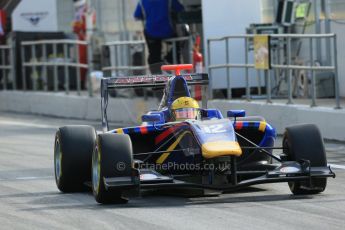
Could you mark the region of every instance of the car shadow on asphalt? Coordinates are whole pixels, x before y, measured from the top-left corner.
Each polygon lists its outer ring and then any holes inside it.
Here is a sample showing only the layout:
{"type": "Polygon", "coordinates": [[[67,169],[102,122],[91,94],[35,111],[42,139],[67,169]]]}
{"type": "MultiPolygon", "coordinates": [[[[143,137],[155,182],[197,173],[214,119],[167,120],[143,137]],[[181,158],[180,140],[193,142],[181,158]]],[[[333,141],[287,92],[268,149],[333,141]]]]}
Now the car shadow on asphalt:
{"type": "MultiPolygon", "coordinates": [[[[158,208],[163,207],[168,208],[198,205],[224,204],[253,203],[275,202],[299,200],[308,200],[313,199],[314,196],[306,195],[295,196],[291,194],[257,194],[266,191],[263,189],[250,187],[243,190],[219,195],[220,196],[198,196],[194,194],[190,195],[182,192],[176,193],[173,191],[146,191],[142,193],[141,197],[132,198],[127,204],[114,204],[104,205],[96,203],[91,193],[79,193],[65,194],[57,192],[38,193],[36,194],[31,193],[27,195],[23,194],[17,194],[18,197],[28,197],[32,196],[32,199],[26,203],[25,208],[21,209],[21,211],[63,210],[66,209],[80,209],[103,210],[111,209],[144,208],[158,208]]],[[[15,198],[15,193],[11,197],[15,198]]]]}

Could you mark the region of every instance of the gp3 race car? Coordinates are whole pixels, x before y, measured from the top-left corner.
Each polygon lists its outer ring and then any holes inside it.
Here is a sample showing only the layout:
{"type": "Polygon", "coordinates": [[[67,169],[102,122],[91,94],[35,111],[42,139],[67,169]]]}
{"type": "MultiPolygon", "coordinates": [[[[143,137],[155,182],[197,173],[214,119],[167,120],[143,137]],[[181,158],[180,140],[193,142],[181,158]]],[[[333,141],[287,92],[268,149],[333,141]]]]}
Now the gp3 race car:
{"type": "Polygon", "coordinates": [[[97,134],[94,128],[89,126],[65,126],[58,129],[55,139],[54,157],[55,177],[58,189],[64,193],[85,191],[85,186],[91,187],[96,201],[100,203],[122,203],[128,201],[128,197],[139,195],[141,191],[148,189],[171,189],[190,188],[208,192],[221,192],[234,190],[253,185],[266,183],[287,182],[292,194],[315,194],[325,191],[328,177],[336,177],[327,163],[323,140],[317,127],[312,124],[297,125],[286,128],[281,147],[274,147],[276,136],[275,129],[260,116],[246,116],[244,110],[228,110],[226,119],[218,109],[200,108],[198,103],[191,97],[189,86],[196,85],[207,87],[209,80],[207,74],[181,74],[181,70],[191,69],[193,65],[170,65],[161,67],[166,71],[175,71],[175,75],[164,75],[106,78],[102,79],[101,86],[102,125],[103,133],[97,134]],[[165,88],[161,104],[158,110],[150,111],[142,116],[142,124],[134,127],[109,129],[107,118],[108,92],[112,89],[156,87],[165,88]]]}

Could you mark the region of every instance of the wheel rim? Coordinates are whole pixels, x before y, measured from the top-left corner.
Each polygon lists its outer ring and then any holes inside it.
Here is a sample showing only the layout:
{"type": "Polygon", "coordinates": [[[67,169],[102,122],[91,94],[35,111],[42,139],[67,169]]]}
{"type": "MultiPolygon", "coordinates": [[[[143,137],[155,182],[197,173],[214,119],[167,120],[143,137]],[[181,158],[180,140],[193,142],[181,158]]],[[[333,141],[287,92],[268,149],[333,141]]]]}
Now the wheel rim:
{"type": "Polygon", "coordinates": [[[55,164],[55,178],[57,183],[59,183],[62,173],[62,167],[61,169],[62,163],[62,158],[61,147],[59,142],[57,139],[55,146],[55,156],[54,160],[55,164]]]}
{"type": "Polygon", "coordinates": [[[92,163],[92,182],[93,190],[97,195],[99,191],[100,177],[100,154],[98,150],[98,147],[95,148],[95,153],[93,154],[92,163]]]}

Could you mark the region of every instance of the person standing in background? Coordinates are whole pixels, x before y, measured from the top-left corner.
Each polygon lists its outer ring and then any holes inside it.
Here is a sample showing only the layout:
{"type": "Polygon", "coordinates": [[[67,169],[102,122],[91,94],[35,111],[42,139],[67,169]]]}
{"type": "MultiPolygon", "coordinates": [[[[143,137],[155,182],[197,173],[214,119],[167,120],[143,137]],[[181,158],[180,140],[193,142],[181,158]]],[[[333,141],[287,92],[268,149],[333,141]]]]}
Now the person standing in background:
{"type": "Polygon", "coordinates": [[[5,11],[1,9],[0,10],[0,44],[6,44],[6,39],[7,31],[8,33],[6,26],[7,28],[7,16],[6,11],[5,11]]]}
{"type": "MultiPolygon", "coordinates": [[[[82,41],[86,41],[87,37],[86,36],[87,29],[86,20],[87,6],[86,1],[82,0],[74,0],[75,12],[75,16],[72,25],[73,32],[75,33],[78,39],[82,41]]],[[[78,45],[79,60],[76,60],[80,63],[83,64],[87,64],[87,46],[83,45],[78,45]]],[[[79,68],[78,71],[80,71],[81,81],[81,88],[84,89],[86,88],[87,69],[83,68],[79,68]]]]}
{"type": "Polygon", "coordinates": [[[162,40],[164,39],[171,38],[176,36],[175,27],[172,16],[172,14],[183,11],[184,9],[183,5],[177,0],[139,0],[138,4],[134,13],[134,17],[138,20],[144,20],[144,33],[149,52],[148,61],[150,68],[151,74],[155,74],[160,73],[160,67],[163,63],[162,56],[162,40]]]}

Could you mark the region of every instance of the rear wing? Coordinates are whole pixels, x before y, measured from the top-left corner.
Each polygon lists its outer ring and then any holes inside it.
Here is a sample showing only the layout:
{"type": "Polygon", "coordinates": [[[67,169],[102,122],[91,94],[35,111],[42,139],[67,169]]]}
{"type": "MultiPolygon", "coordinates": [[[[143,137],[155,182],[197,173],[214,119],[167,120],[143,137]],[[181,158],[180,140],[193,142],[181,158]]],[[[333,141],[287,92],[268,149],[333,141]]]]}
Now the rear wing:
{"type": "MultiPolygon", "coordinates": [[[[138,88],[156,88],[160,87],[164,88],[171,77],[173,77],[176,75],[153,75],[149,76],[137,76],[119,77],[103,78],[101,81],[101,99],[102,121],[102,127],[104,132],[108,131],[107,111],[108,99],[108,94],[109,90],[115,89],[138,88]]],[[[186,74],[175,77],[183,77],[186,81],[188,85],[199,85],[207,87],[209,83],[208,73],[202,73],[198,74],[186,74]]],[[[205,103],[203,99],[203,106],[205,103]]]]}
{"type": "MultiPolygon", "coordinates": [[[[102,78],[102,86],[103,90],[108,89],[114,89],[133,88],[137,88],[164,87],[171,77],[176,75],[154,75],[150,76],[138,76],[126,77],[122,77],[102,78]]],[[[208,85],[209,81],[208,74],[204,73],[199,74],[191,74],[178,76],[183,78],[187,81],[188,85],[208,85]]]]}

